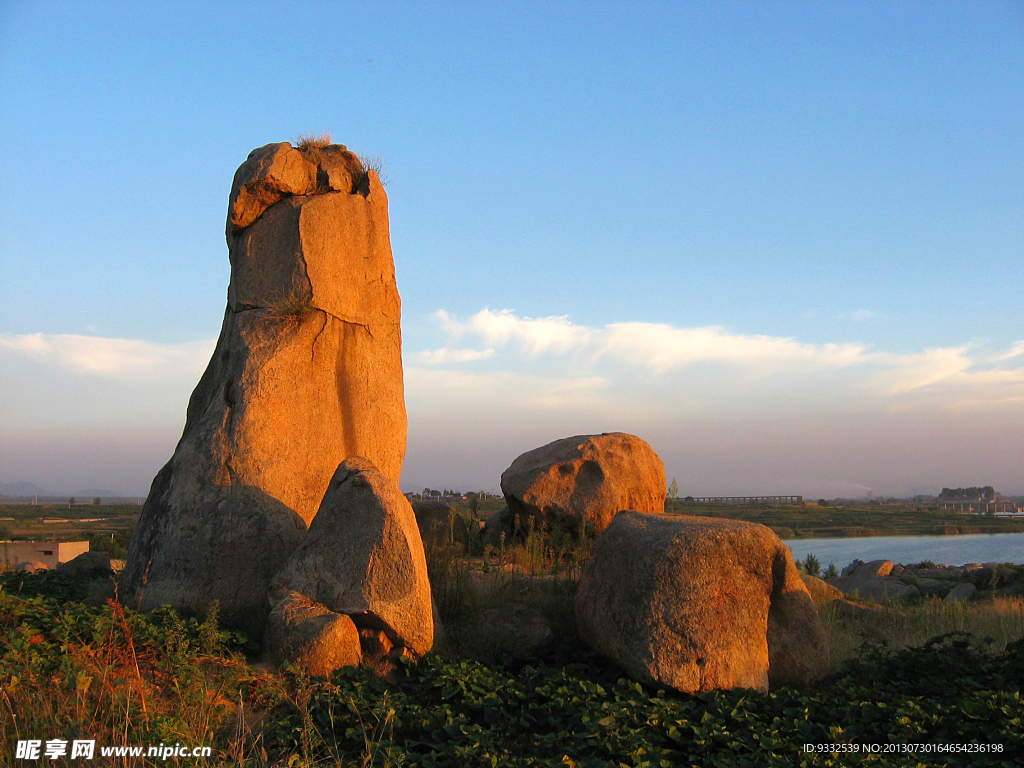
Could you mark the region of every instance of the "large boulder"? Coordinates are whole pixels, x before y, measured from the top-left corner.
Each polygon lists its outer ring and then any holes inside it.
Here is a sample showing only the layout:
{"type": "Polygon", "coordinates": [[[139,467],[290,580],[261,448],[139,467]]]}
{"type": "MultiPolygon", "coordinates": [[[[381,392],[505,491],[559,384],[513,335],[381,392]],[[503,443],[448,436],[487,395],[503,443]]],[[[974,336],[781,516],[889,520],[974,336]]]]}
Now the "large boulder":
{"type": "Polygon", "coordinates": [[[972,583],[966,582],[957,585],[947,593],[943,602],[952,603],[959,603],[968,602],[974,598],[977,592],[976,588],[972,583]]]}
{"type": "MultiPolygon", "coordinates": [[[[363,649],[363,655],[423,656],[434,644],[434,621],[430,588],[422,543],[412,508],[399,489],[397,483],[360,456],[340,463],[308,532],[269,587],[268,598],[274,614],[280,613],[280,605],[295,602],[297,596],[320,611],[350,617],[361,639],[374,645],[363,649]]],[[[274,658],[288,658],[290,633],[271,623],[276,634],[266,634],[266,652],[274,658]]]]}
{"type": "Polygon", "coordinates": [[[765,690],[785,685],[804,685],[824,673],[828,663],[824,631],[813,602],[798,573],[789,550],[768,527],[741,521],[622,511],[594,543],[591,560],[582,577],[576,597],[576,616],[580,637],[594,649],[616,662],[634,679],[647,684],[670,686],[684,692],[741,687],[765,690]]]}
{"type": "Polygon", "coordinates": [[[501,476],[501,487],[511,514],[525,522],[532,516],[539,524],[576,531],[586,522],[598,533],[607,528],[618,511],[664,512],[666,493],[665,473],[662,461],[646,442],[632,435],[618,432],[564,438],[520,455],[501,476]]]}
{"type": "Polygon", "coordinates": [[[815,605],[819,607],[844,598],[844,593],[821,578],[815,577],[808,574],[802,573],[801,578],[809,593],[815,605]]]}
{"type": "Polygon", "coordinates": [[[55,570],[61,573],[78,578],[105,577],[113,577],[110,554],[102,551],[89,551],[81,554],[69,561],[59,564],[55,570]]]}
{"type": "Polygon", "coordinates": [[[490,546],[495,549],[499,549],[510,544],[516,528],[515,517],[508,507],[504,506],[487,519],[481,533],[481,543],[485,546],[490,546]]]}
{"type": "Polygon", "coordinates": [[[878,560],[870,562],[855,561],[843,571],[844,575],[831,581],[832,585],[847,595],[854,596],[860,599],[880,602],[909,599],[920,595],[922,591],[912,584],[908,584],[895,574],[893,561],[888,560],[878,560]]]}
{"type": "Polygon", "coordinates": [[[359,665],[363,660],[359,631],[350,617],[330,610],[323,605],[291,591],[275,603],[268,620],[264,642],[265,656],[269,662],[280,666],[285,662],[295,666],[303,666],[311,675],[328,676],[339,667],[359,665]]]}
{"type": "Polygon", "coordinates": [[[435,500],[413,501],[412,506],[424,546],[442,547],[449,546],[465,551],[469,545],[469,533],[464,519],[447,504],[435,500]]]}
{"type": "Polygon", "coordinates": [[[895,566],[891,560],[877,560],[866,563],[860,560],[856,560],[842,570],[842,575],[829,583],[846,594],[850,594],[870,581],[890,576],[895,566]]]}
{"type": "Polygon", "coordinates": [[[320,148],[315,158],[284,143],[256,149],[236,174],[229,209],[227,233],[231,271],[226,312],[214,355],[190,399],[184,432],[171,459],[154,480],[130,546],[120,592],[126,604],[145,610],[168,604],[188,614],[203,615],[212,601],[220,601],[220,616],[231,625],[260,637],[267,616],[266,589],[306,532],[338,464],[349,456],[363,455],[397,483],[407,441],[401,354],[400,307],[389,240],[387,198],[374,172],[366,171],[355,193],[319,183],[320,165],[346,156],[344,148],[320,148]]]}

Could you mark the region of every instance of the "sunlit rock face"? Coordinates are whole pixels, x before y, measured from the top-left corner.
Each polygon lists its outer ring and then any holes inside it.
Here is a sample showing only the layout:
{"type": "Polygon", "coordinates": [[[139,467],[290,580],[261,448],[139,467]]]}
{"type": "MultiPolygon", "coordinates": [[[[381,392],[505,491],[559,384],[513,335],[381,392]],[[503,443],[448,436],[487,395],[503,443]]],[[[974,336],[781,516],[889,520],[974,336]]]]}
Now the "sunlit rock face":
{"type": "Polygon", "coordinates": [[[586,523],[596,532],[604,531],[620,510],[664,512],[666,493],[664,465],[652,448],[641,438],[621,432],[563,438],[520,455],[501,476],[501,488],[510,512],[521,527],[532,517],[539,525],[575,531],[586,523]]]}
{"type": "Polygon", "coordinates": [[[226,312],[216,350],[189,403],[185,429],[172,458],[155,478],[131,544],[121,588],[124,603],[144,610],[168,604],[188,613],[203,615],[212,601],[219,601],[221,618],[260,637],[269,608],[266,599],[267,586],[303,537],[339,464],[349,456],[362,455],[397,484],[406,446],[406,418],[401,357],[400,307],[389,237],[388,200],[377,176],[341,145],[320,146],[304,152],[282,142],[255,149],[235,174],[228,206],[227,234],[231,271],[226,312]]]}
{"type": "Polygon", "coordinates": [[[364,646],[360,658],[386,674],[400,657],[419,658],[434,647],[435,633],[432,601],[423,546],[414,511],[396,483],[362,457],[350,457],[338,467],[306,536],[271,583],[267,598],[273,610],[264,650],[277,660],[302,661],[321,669],[350,665],[349,636],[337,637],[332,627],[329,641],[318,626],[314,634],[321,647],[315,652],[307,651],[307,621],[277,621],[277,616],[290,617],[297,603],[351,619],[364,646]]]}
{"type": "Polygon", "coordinates": [[[808,684],[826,671],[828,660],[824,631],[812,599],[795,566],[788,548],[766,526],[733,520],[623,511],[596,540],[574,601],[580,637],[595,650],[617,662],[635,681],[690,692],[740,687],[761,690],[808,684]]]}

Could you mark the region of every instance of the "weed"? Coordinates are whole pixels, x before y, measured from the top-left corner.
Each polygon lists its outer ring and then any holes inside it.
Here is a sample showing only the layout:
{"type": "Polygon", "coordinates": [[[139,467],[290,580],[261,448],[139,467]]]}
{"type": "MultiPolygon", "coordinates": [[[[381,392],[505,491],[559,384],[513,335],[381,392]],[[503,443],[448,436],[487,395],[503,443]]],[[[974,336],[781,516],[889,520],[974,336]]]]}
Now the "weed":
{"type": "Polygon", "coordinates": [[[315,308],[310,299],[293,296],[272,301],[268,308],[271,316],[275,319],[290,325],[299,323],[312,312],[315,308]]]}
{"type": "Polygon", "coordinates": [[[315,148],[322,148],[332,144],[332,137],[330,133],[315,134],[311,132],[299,134],[296,141],[296,148],[301,151],[305,151],[315,148]]]}
{"type": "MultiPolygon", "coordinates": [[[[376,174],[382,185],[386,186],[389,180],[389,176],[386,163],[382,156],[378,155],[374,156],[357,155],[364,173],[371,170],[376,174]]],[[[357,182],[356,186],[360,186],[357,182]]]]}
{"type": "Polygon", "coordinates": [[[296,148],[306,155],[307,159],[315,165],[319,165],[323,159],[322,149],[332,144],[332,136],[328,133],[317,134],[311,133],[303,133],[298,136],[295,144],[296,148]]]}

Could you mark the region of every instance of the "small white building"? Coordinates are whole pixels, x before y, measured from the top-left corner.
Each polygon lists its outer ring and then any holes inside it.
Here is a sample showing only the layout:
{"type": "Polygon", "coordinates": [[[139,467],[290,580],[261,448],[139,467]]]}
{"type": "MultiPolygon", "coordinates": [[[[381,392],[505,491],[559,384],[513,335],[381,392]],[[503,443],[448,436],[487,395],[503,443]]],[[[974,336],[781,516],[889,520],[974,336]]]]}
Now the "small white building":
{"type": "Polygon", "coordinates": [[[89,551],[89,541],[63,542],[4,541],[0,543],[0,562],[12,571],[22,562],[42,563],[50,570],[55,569],[57,565],[71,560],[83,553],[89,551]]]}

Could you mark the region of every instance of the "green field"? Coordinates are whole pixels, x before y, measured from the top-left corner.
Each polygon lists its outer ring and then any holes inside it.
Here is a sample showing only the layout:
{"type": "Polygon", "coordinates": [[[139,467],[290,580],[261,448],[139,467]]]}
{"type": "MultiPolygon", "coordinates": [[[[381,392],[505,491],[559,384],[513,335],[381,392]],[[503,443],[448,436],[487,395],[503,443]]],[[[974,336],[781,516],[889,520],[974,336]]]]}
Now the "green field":
{"type": "Polygon", "coordinates": [[[686,515],[728,518],[760,523],[770,527],[783,538],[810,538],[906,535],[941,535],[1024,532],[1024,520],[968,514],[916,504],[859,504],[841,507],[809,505],[752,505],[736,506],[688,504],[681,500],[670,500],[665,507],[668,512],[686,515]]]}
{"type": "Polygon", "coordinates": [[[115,558],[124,558],[127,545],[143,507],[132,504],[103,505],[81,504],[69,505],[65,503],[52,505],[6,504],[0,505],[0,540],[10,539],[34,541],[90,541],[90,549],[107,551],[115,558]]]}

